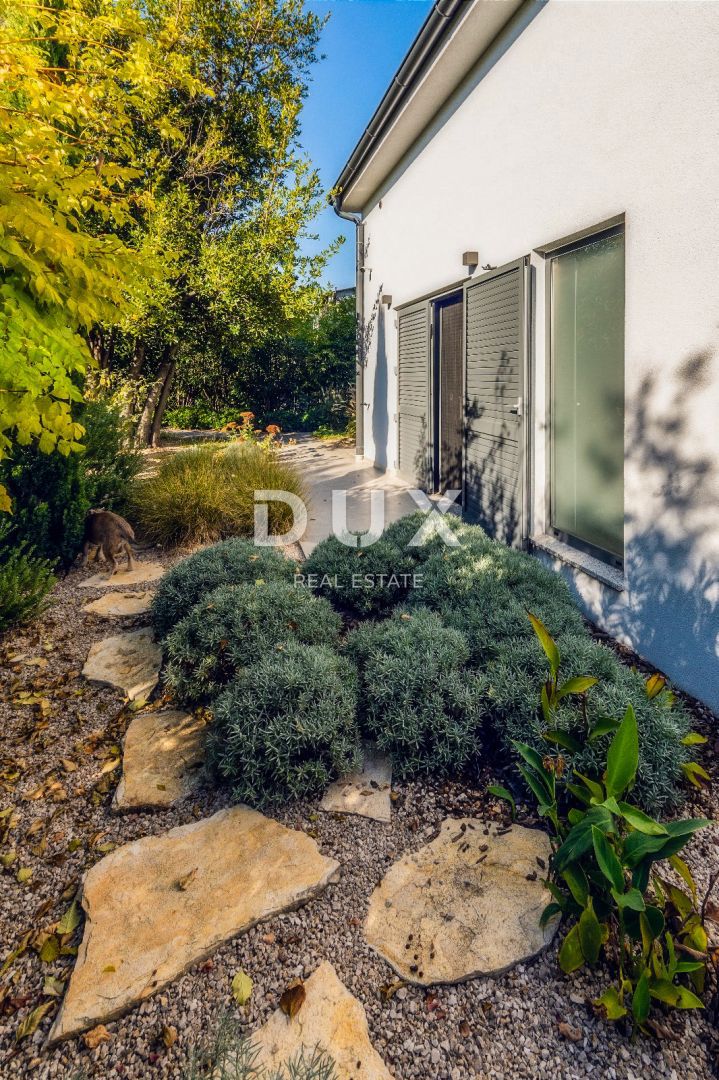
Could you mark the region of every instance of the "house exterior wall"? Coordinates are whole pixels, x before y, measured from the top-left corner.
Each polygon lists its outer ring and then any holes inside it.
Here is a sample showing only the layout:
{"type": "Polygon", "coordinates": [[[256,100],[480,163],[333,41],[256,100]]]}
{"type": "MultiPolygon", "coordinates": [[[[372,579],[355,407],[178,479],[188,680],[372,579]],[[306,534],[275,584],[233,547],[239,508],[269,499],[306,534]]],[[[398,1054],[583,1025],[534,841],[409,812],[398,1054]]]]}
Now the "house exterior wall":
{"type": "Polygon", "coordinates": [[[557,560],[589,617],[665,672],[680,685],[719,711],[719,233],[719,68],[719,9],[716,4],[619,2],[570,3],[551,0],[486,56],[365,209],[364,306],[373,330],[365,374],[365,455],[381,467],[396,468],[397,329],[394,308],[462,278],[462,251],[479,250],[480,264],[502,265],[528,254],[532,264],[531,459],[530,535],[539,536],[547,530],[546,429],[545,261],[534,249],[624,213],[626,233],[625,405],[625,568],[621,592],[579,568],[557,560]],[[376,304],[380,293],[392,294],[392,309],[376,304]]]}

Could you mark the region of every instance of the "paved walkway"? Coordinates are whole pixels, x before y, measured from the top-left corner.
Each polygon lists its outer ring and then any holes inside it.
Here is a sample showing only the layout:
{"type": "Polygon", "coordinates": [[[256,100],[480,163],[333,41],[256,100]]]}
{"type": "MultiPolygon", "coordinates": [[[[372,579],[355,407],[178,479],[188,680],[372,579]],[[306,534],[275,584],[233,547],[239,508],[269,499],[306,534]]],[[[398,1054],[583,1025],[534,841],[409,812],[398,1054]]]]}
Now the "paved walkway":
{"type": "Polygon", "coordinates": [[[347,526],[350,531],[366,531],[370,524],[370,503],[372,492],[384,492],[384,520],[387,525],[417,508],[404,481],[357,459],[353,447],[326,440],[299,436],[297,445],[285,448],[282,452],[298,469],[309,491],[308,524],[300,544],[305,555],[309,554],[320,541],[332,534],[332,491],[347,491],[347,526]]]}

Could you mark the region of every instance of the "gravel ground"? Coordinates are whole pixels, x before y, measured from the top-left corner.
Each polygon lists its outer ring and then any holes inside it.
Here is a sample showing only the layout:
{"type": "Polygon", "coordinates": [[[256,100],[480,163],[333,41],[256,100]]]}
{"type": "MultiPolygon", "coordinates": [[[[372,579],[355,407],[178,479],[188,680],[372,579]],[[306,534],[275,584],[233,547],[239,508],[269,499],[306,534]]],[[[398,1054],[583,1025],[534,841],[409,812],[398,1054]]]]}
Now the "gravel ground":
{"type": "MultiPolygon", "coordinates": [[[[81,1037],[45,1053],[42,1046],[57,1006],[46,1014],[34,1035],[16,1043],[18,1024],[44,1000],[43,983],[48,974],[67,981],[74,961],[71,955],[43,964],[30,944],[0,976],[0,1076],[54,1077],[181,1077],[189,1045],[212,1029],[217,1016],[229,1011],[251,1032],[277,1007],[279,995],[293,977],[307,977],[324,957],[366,1008],[373,1042],[397,1078],[581,1078],[665,1078],[695,1080],[717,1074],[717,1044],[712,1012],[673,1014],[664,1040],[630,1039],[623,1032],[596,1019],[588,1002],[607,984],[606,972],[563,976],[556,965],[556,945],[538,959],[503,976],[429,991],[406,987],[390,996],[381,992],[396,980],[392,970],[365,945],[361,928],[371,891],[398,856],[429,841],[446,815],[499,817],[503,809],[481,794],[487,783],[483,776],[475,785],[397,784],[391,827],[358,818],[319,814],[315,803],[298,803],[274,813],[279,821],[314,834],[322,851],[342,862],[341,881],[300,911],[275,918],[230,943],[108,1028],[111,1039],[90,1050],[81,1037]],[[229,983],[240,967],[254,978],[254,993],[246,1010],[234,1006],[229,983]],[[164,1026],[175,1028],[179,1037],[168,1050],[161,1040],[164,1026]],[[561,1021],[577,1031],[577,1042],[560,1034],[561,1021]]],[[[55,589],[53,607],[36,626],[0,640],[0,788],[3,809],[12,808],[0,821],[0,856],[16,852],[15,862],[0,870],[0,956],[9,957],[30,933],[53,924],[67,908],[84,872],[113,846],[209,815],[228,803],[225,793],[207,790],[168,811],[115,816],[110,811],[120,741],[131,717],[116,692],[87,685],[79,674],[92,641],[144,623],[142,618],[109,620],[83,615],[81,606],[104,592],[76,587],[90,571],[73,570],[55,589]],[[29,882],[16,880],[20,869],[33,870],[29,882]],[[18,704],[23,693],[32,695],[28,704],[18,704]]],[[[715,824],[694,839],[687,857],[704,889],[712,869],[719,869],[719,827],[715,824]]],[[[704,791],[687,806],[687,814],[718,817],[715,797],[704,791]]],[[[711,715],[697,707],[695,721],[716,739],[711,715]]],[[[718,745],[709,746],[704,765],[715,768],[718,745]]],[[[176,557],[147,552],[141,557],[171,563],[176,557]]]]}

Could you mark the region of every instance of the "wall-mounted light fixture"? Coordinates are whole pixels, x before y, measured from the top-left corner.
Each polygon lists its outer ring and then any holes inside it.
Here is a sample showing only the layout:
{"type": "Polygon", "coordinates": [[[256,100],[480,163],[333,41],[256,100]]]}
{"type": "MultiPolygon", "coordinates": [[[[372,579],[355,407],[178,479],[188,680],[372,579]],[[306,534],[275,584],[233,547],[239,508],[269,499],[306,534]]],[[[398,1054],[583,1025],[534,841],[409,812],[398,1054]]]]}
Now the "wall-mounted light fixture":
{"type": "Polygon", "coordinates": [[[392,303],[392,295],[383,293],[381,296],[381,304],[386,306],[391,307],[392,303]]]}
{"type": "Polygon", "coordinates": [[[479,263],[479,255],[477,251],[465,251],[462,256],[462,263],[466,268],[474,269],[479,263]]]}

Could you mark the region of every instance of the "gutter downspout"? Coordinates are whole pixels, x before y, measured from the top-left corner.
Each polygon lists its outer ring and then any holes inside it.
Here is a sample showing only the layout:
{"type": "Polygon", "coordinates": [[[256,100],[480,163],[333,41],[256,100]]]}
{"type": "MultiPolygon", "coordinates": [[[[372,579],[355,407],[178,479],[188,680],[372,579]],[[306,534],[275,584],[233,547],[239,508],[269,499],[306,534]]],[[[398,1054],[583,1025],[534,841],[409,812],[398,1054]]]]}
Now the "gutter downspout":
{"type": "Polygon", "coordinates": [[[361,216],[341,209],[341,196],[335,195],[332,199],[332,206],[336,214],[342,219],[353,222],[355,226],[356,246],[356,383],[355,395],[356,399],[356,442],[355,453],[357,458],[364,458],[364,431],[365,425],[364,374],[365,368],[364,311],[363,267],[364,251],[364,223],[361,216]]]}

